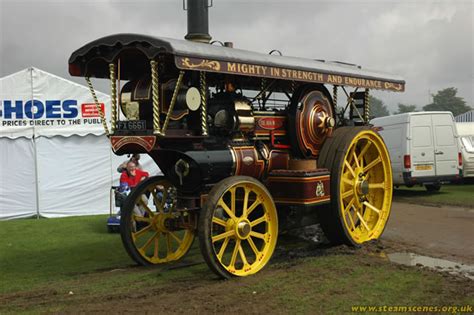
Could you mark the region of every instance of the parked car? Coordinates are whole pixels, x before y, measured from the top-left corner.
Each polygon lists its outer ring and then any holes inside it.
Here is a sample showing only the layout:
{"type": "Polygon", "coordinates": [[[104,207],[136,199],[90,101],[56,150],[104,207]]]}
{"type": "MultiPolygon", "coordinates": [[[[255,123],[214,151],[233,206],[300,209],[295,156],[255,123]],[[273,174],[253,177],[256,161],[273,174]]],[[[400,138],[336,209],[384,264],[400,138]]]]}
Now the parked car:
{"type": "Polygon", "coordinates": [[[456,122],[457,131],[459,136],[459,145],[461,149],[462,156],[463,172],[463,177],[465,178],[474,179],[474,122],[456,122]]]}
{"type": "Polygon", "coordinates": [[[458,180],[461,174],[462,160],[454,118],[451,112],[431,111],[433,112],[419,112],[407,113],[372,119],[371,122],[382,136],[388,148],[392,165],[393,181],[395,186],[404,185],[410,187],[417,185],[424,185],[428,191],[436,191],[440,189],[442,183],[458,180]]]}

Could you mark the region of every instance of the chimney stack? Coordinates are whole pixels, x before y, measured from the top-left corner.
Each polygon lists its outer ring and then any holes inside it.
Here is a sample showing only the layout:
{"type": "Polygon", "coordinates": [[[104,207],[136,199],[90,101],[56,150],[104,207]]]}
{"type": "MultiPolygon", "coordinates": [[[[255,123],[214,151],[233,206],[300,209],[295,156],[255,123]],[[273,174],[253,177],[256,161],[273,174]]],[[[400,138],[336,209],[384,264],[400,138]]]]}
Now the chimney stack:
{"type": "Polygon", "coordinates": [[[188,32],[184,39],[198,42],[209,43],[212,37],[209,34],[209,25],[208,8],[212,6],[212,0],[210,6],[208,3],[209,0],[183,0],[183,5],[185,10],[187,10],[187,20],[188,32]],[[186,1],[186,6],[184,6],[184,1],[186,1]]]}

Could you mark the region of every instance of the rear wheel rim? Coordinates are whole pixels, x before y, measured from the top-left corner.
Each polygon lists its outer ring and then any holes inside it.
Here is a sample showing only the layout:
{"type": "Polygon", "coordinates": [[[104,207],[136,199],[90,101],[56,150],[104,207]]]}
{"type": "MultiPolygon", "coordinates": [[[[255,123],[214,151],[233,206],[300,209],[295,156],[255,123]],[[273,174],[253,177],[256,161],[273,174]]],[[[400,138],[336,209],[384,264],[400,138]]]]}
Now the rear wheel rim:
{"type": "Polygon", "coordinates": [[[175,197],[176,191],[169,181],[162,179],[163,180],[154,181],[142,189],[134,201],[134,208],[129,210],[129,235],[136,253],[149,264],[159,264],[174,261],[179,259],[187,253],[193,242],[194,238],[194,232],[192,229],[174,230],[167,228],[167,220],[171,220],[182,214],[175,212],[175,197]]]}
{"type": "Polygon", "coordinates": [[[341,216],[346,232],[354,242],[360,243],[379,238],[384,229],[390,213],[392,194],[393,189],[390,158],[382,139],[374,131],[366,130],[359,133],[353,138],[343,159],[342,172],[339,185],[340,191],[339,201],[341,216]]]}
{"type": "Polygon", "coordinates": [[[218,200],[211,218],[211,246],[218,263],[227,272],[235,276],[247,276],[255,273],[262,269],[270,259],[275,248],[278,230],[276,209],[270,195],[261,187],[251,182],[241,182],[233,185],[226,190],[218,200]]]}

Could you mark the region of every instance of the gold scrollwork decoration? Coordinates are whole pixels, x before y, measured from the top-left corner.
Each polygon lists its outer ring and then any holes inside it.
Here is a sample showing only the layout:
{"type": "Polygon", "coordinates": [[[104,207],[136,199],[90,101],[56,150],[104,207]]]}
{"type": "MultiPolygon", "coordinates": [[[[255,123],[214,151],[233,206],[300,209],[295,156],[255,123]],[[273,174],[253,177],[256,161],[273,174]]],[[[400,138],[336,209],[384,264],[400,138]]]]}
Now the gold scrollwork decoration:
{"type": "Polygon", "coordinates": [[[189,58],[186,58],[182,59],[182,65],[188,69],[192,69],[199,68],[199,69],[206,68],[216,71],[220,71],[221,67],[220,63],[217,61],[208,60],[204,59],[199,63],[193,64],[189,58]]]}
{"type": "Polygon", "coordinates": [[[403,90],[401,89],[403,88],[402,84],[391,83],[389,82],[385,82],[385,88],[388,89],[393,89],[397,91],[403,90]]]}

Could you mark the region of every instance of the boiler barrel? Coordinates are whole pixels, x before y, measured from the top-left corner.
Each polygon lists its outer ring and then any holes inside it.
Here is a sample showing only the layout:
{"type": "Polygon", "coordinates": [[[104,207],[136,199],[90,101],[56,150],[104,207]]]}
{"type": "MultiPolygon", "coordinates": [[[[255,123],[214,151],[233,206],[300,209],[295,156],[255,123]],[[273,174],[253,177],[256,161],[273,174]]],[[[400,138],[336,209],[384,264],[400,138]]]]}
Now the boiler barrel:
{"type": "Polygon", "coordinates": [[[149,154],[154,160],[168,179],[184,193],[194,193],[202,189],[204,185],[214,183],[233,174],[234,161],[231,153],[229,149],[225,150],[211,150],[189,151],[184,152],[173,150],[159,149],[161,150],[151,151],[149,154]]]}

